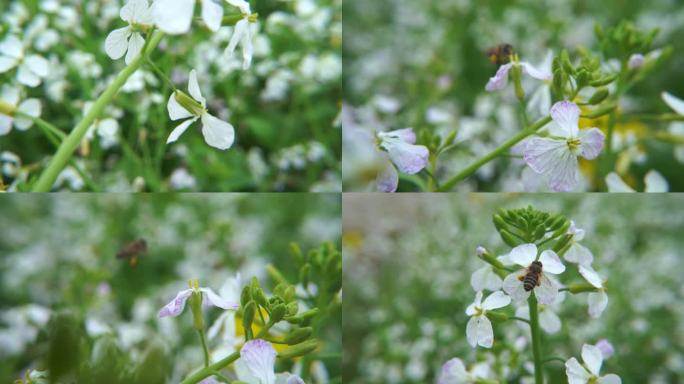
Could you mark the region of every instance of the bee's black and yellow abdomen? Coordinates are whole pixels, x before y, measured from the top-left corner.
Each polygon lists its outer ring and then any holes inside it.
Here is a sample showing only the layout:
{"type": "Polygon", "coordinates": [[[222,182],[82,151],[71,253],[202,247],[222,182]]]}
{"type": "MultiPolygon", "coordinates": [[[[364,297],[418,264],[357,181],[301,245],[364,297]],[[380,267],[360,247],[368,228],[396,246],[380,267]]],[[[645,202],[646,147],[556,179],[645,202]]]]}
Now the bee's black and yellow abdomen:
{"type": "Polygon", "coordinates": [[[523,281],[523,284],[524,290],[528,292],[535,288],[534,287],[538,285],[538,275],[534,273],[528,273],[525,277],[523,281]]]}

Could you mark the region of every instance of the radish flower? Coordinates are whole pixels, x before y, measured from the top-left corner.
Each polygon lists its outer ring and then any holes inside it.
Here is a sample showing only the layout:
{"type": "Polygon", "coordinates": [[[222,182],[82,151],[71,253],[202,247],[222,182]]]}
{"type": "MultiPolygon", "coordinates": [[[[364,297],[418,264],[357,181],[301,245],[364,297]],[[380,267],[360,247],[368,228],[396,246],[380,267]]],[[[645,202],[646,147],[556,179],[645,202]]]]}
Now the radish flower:
{"type": "MultiPolygon", "coordinates": [[[[644,182],[645,188],[644,192],[649,193],[661,193],[668,192],[669,188],[667,180],[658,172],[654,170],[650,170],[644,177],[644,182]]],[[[612,172],[607,175],[605,179],[609,192],[614,193],[631,193],[636,192],[633,188],[626,184],[615,172],[612,172]]]]}
{"type": "Polygon", "coordinates": [[[171,302],[167,304],[159,311],[158,316],[160,318],[170,316],[175,317],[182,313],[186,303],[193,293],[202,295],[202,307],[213,306],[228,310],[235,310],[239,309],[239,304],[235,303],[223,298],[215,293],[211,288],[198,287],[196,282],[191,287],[191,288],[180,291],[171,302]]]}
{"type": "Polygon", "coordinates": [[[415,145],[416,140],[416,136],[411,127],[397,130],[385,132],[378,132],[377,137],[379,141],[379,146],[387,152],[390,161],[387,161],[383,171],[378,176],[376,182],[378,189],[384,192],[394,192],[398,185],[398,177],[397,168],[401,173],[413,174],[418,173],[428,165],[429,151],[425,146],[419,145],[415,145]]]}
{"type": "MultiPolygon", "coordinates": [[[[557,284],[550,279],[546,274],[559,274],[564,272],[565,268],[558,256],[553,250],[546,250],[541,253],[538,260],[542,265],[542,271],[538,278],[538,285],[533,288],[534,292],[539,303],[546,305],[553,303],[558,295],[558,289],[557,284]]],[[[525,289],[523,282],[527,273],[527,269],[523,269],[507,276],[503,282],[503,290],[515,301],[525,301],[529,296],[531,292],[525,289]]],[[[522,244],[512,249],[509,256],[514,263],[527,268],[537,259],[537,248],[535,244],[522,244]]]]}
{"type": "Polygon", "coordinates": [[[273,347],[270,342],[260,339],[256,339],[246,342],[240,351],[240,358],[236,361],[235,366],[236,373],[239,381],[249,384],[304,384],[303,380],[298,376],[287,373],[275,374],[275,367],[276,351],[273,347]]]}
{"type": "Polygon", "coordinates": [[[226,0],[230,5],[238,7],[243,17],[235,24],[234,30],[225,52],[228,56],[233,54],[238,43],[242,45],[243,67],[244,71],[249,68],[251,64],[253,53],[253,47],[251,39],[250,23],[255,21],[255,17],[252,15],[249,3],[244,0],[226,0]]]}
{"type": "Polygon", "coordinates": [[[552,76],[551,72],[544,69],[538,69],[528,62],[522,62],[515,61],[501,65],[494,76],[490,78],[484,89],[489,92],[501,90],[508,84],[508,73],[514,65],[520,67],[522,73],[539,80],[551,80],[552,76]]]}
{"type": "Polygon", "coordinates": [[[584,365],[580,364],[577,359],[573,357],[566,361],[565,366],[569,384],[585,384],[589,383],[610,384],[621,384],[621,378],[614,374],[610,374],[603,376],[599,376],[600,369],[604,358],[599,347],[590,345],[584,343],[581,354],[584,365]]]}
{"type": "MultiPolygon", "coordinates": [[[[152,7],[152,15],[154,22],[161,31],[170,34],[180,34],[187,33],[190,29],[194,12],[195,4],[196,0],[155,0],[152,7]]],[[[223,15],[223,8],[216,0],[201,0],[202,6],[202,19],[210,30],[215,32],[220,28],[223,15]]]]}
{"type": "Polygon", "coordinates": [[[472,347],[479,345],[486,348],[491,348],[493,344],[493,330],[491,322],[486,315],[487,311],[507,306],[511,302],[511,298],[500,291],[495,292],[490,295],[482,302],[483,293],[480,290],[476,295],[475,301],[466,309],[466,314],[471,317],[467,324],[466,331],[467,340],[472,347]]]}
{"type": "Polygon", "coordinates": [[[172,120],[186,119],[172,131],[167,140],[167,144],[174,142],[184,133],[191,124],[200,119],[202,123],[202,132],[207,144],[213,147],[224,150],[231,147],[235,138],[235,134],[234,127],[229,123],[221,120],[208,113],[206,106],[206,99],[202,96],[197,79],[196,71],[193,69],[190,73],[188,85],[188,90],[191,96],[179,91],[172,93],[167,104],[169,115],[172,120]]]}
{"type": "Polygon", "coordinates": [[[567,192],[575,188],[578,182],[577,177],[578,162],[576,157],[581,156],[589,160],[595,159],[603,149],[604,141],[604,134],[597,128],[580,131],[578,125],[580,114],[580,109],[576,104],[569,101],[559,101],[551,107],[550,114],[555,124],[549,130],[551,137],[535,137],[528,139],[523,154],[525,161],[533,171],[539,174],[547,174],[549,178],[549,185],[553,190],[567,192]]]}
{"type": "Polygon", "coordinates": [[[0,94],[0,136],[8,134],[11,130],[13,125],[20,130],[26,130],[32,126],[34,122],[30,119],[22,116],[16,116],[16,112],[33,117],[38,117],[41,113],[41,105],[40,100],[33,98],[27,99],[19,103],[20,98],[19,89],[8,85],[4,85],[0,94]]]}
{"type": "Polygon", "coordinates": [[[43,78],[48,77],[49,62],[41,56],[37,55],[25,55],[23,43],[15,35],[7,35],[4,40],[0,42],[0,73],[6,72],[18,66],[16,77],[18,82],[30,87],[35,87],[41,84],[43,78]]]}
{"type": "Polygon", "coordinates": [[[126,54],[125,63],[128,64],[139,55],[145,43],[145,41],[140,32],[143,29],[151,27],[152,23],[152,14],[147,0],[129,0],[120,10],[120,18],[130,24],[126,27],[116,29],[109,33],[105,41],[105,51],[111,59],[116,60],[126,54]]]}
{"type": "Polygon", "coordinates": [[[476,364],[470,371],[468,371],[460,358],[454,358],[447,361],[442,367],[437,383],[440,384],[450,384],[477,383],[491,377],[491,368],[485,363],[476,364]]]}

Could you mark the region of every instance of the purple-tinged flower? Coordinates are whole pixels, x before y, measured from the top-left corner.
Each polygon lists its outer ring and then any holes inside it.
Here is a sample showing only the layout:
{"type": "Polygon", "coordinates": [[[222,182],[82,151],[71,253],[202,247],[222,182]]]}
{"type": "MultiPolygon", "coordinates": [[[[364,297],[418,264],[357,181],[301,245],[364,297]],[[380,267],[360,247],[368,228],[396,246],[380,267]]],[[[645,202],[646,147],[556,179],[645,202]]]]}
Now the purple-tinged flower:
{"type": "Polygon", "coordinates": [[[514,61],[500,66],[495,75],[491,77],[485,87],[485,90],[490,92],[504,89],[508,82],[508,74],[513,66],[518,66],[523,74],[526,74],[536,79],[543,80],[552,80],[552,73],[546,70],[541,70],[535,67],[531,64],[527,62],[522,62],[514,61]]]}
{"type": "Polygon", "coordinates": [[[416,136],[412,128],[406,128],[397,130],[385,132],[378,132],[377,137],[379,141],[379,146],[386,151],[390,161],[388,161],[384,169],[377,177],[376,182],[378,189],[383,192],[395,192],[398,185],[398,175],[397,170],[403,173],[412,174],[418,173],[428,165],[429,151],[425,146],[419,145],[415,145],[416,140],[416,136]]]}
{"type": "MultiPolygon", "coordinates": [[[[546,250],[541,253],[538,260],[542,265],[542,272],[539,278],[538,286],[533,287],[537,299],[540,304],[547,305],[553,303],[558,295],[558,285],[550,279],[546,274],[559,274],[565,271],[565,267],[560,260],[557,254],[551,250],[546,250]]],[[[524,284],[524,278],[528,272],[525,268],[510,274],[503,280],[503,289],[513,300],[518,302],[527,300],[531,292],[525,289],[524,284]]],[[[519,265],[528,268],[537,258],[537,248],[535,244],[530,243],[520,245],[512,249],[509,254],[510,260],[519,265]]]]}
{"type": "Polygon", "coordinates": [[[440,384],[451,384],[474,383],[490,378],[491,374],[491,369],[487,363],[479,363],[472,367],[470,371],[467,370],[460,358],[452,358],[443,364],[437,383],[440,384]]]}
{"type": "Polygon", "coordinates": [[[240,359],[236,360],[235,367],[236,373],[239,380],[248,384],[304,384],[303,380],[298,376],[287,373],[275,374],[275,361],[277,353],[270,342],[260,339],[255,339],[246,342],[240,351],[240,359]]]}
{"type": "Polygon", "coordinates": [[[643,66],[645,59],[644,55],[640,54],[632,54],[629,59],[627,65],[629,69],[637,69],[643,66]]]}
{"type": "Polygon", "coordinates": [[[614,348],[612,344],[607,340],[605,339],[601,339],[596,345],[596,347],[600,350],[604,360],[609,358],[610,357],[614,354],[614,348]]]}
{"type": "Polygon", "coordinates": [[[199,287],[197,280],[189,282],[190,288],[179,292],[173,300],[167,304],[159,311],[158,316],[160,318],[169,316],[174,317],[178,316],[183,310],[187,301],[192,294],[202,294],[202,306],[213,306],[228,310],[235,310],[239,309],[239,304],[227,300],[218,295],[210,288],[199,287]]]}
{"type": "Polygon", "coordinates": [[[597,128],[590,128],[581,132],[578,125],[580,113],[580,109],[575,103],[568,101],[559,101],[551,107],[550,114],[555,124],[549,128],[550,137],[535,137],[528,139],[523,154],[524,159],[533,171],[539,174],[548,174],[550,187],[555,191],[567,192],[575,188],[578,182],[577,178],[578,156],[591,160],[596,158],[603,149],[604,141],[604,134],[597,128]]]}
{"type": "Polygon", "coordinates": [[[585,384],[589,383],[612,384],[621,384],[621,378],[614,374],[610,374],[603,376],[599,376],[602,363],[604,359],[601,350],[596,346],[585,344],[584,343],[581,354],[584,365],[581,365],[575,357],[570,358],[565,364],[569,384],[585,384]]]}

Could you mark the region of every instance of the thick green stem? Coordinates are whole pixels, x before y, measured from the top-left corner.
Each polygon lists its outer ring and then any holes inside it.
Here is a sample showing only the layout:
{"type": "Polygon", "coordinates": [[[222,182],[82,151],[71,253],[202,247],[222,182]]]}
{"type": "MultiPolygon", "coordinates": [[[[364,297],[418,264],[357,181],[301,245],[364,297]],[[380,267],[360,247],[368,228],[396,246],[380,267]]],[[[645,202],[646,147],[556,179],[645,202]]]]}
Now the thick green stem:
{"type": "Polygon", "coordinates": [[[458,183],[473,174],[481,167],[501,155],[516,144],[532,134],[544,126],[551,121],[551,116],[546,116],[520,132],[504,143],[457,174],[440,186],[437,191],[441,192],[448,191],[458,183]]]}
{"type": "Polygon", "coordinates": [[[239,351],[237,351],[225,358],[198,371],[191,375],[181,382],[181,384],[194,384],[199,382],[205,378],[211,376],[215,372],[219,371],[235,361],[240,357],[239,351]]]}
{"type": "Polygon", "coordinates": [[[210,357],[206,341],[205,335],[203,330],[198,330],[202,346],[204,357],[205,364],[205,368],[209,366],[210,361],[210,357]]]}
{"type": "Polygon", "coordinates": [[[111,84],[106,89],[95,102],[90,110],[78,124],[73,129],[62,143],[53,158],[46,170],[43,172],[33,188],[33,192],[49,192],[59,174],[64,168],[72,157],[74,152],[78,147],[83,137],[92,123],[98,118],[104,109],[112,100],[121,87],[125,84],[127,80],[141,65],[145,60],[145,56],[155,48],[163,37],[163,33],[158,31],[153,36],[147,45],[145,52],[139,55],[128,65],[122,70],[111,84]]]}
{"type": "Polygon", "coordinates": [[[529,311],[530,315],[530,322],[529,322],[531,331],[535,376],[535,384],[544,384],[543,373],[543,360],[541,354],[541,336],[539,323],[538,308],[535,294],[531,294],[528,300],[529,311]]]}

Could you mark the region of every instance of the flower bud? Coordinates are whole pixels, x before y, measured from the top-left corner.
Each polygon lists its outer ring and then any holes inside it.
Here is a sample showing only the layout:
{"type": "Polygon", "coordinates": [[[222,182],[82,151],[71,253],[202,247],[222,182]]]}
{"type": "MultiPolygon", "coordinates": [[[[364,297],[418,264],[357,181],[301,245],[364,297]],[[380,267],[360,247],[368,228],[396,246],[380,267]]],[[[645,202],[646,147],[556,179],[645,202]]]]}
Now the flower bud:
{"type": "Polygon", "coordinates": [[[500,214],[496,214],[493,216],[493,220],[495,227],[499,230],[501,230],[506,228],[506,223],[502,216],[500,214]]]}
{"type": "Polygon", "coordinates": [[[274,324],[278,322],[283,319],[287,312],[287,307],[283,304],[279,304],[277,305],[272,308],[271,313],[269,320],[269,322],[273,323],[274,324]]]}
{"type": "Polygon", "coordinates": [[[588,102],[589,104],[594,105],[598,104],[605,100],[609,95],[609,91],[605,88],[601,88],[596,91],[590,98],[588,102]]]}
{"type": "Polygon", "coordinates": [[[617,78],[617,74],[614,74],[595,80],[589,82],[589,85],[593,87],[599,87],[607,85],[611,83],[617,78]]]}
{"type": "Polygon", "coordinates": [[[560,227],[553,232],[552,237],[557,237],[567,233],[568,230],[571,224],[570,221],[564,219],[563,217],[564,221],[560,227]]]}
{"type": "Polygon", "coordinates": [[[300,269],[299,273],[300,281],[305,288],[308,285],[311,266],[310,264],[306,263],[300,269]]]}
{"type": "Polygon", "coordinates": [[[298,265],[304,263],[304,257],[302,253],[301,249],[297,243],[293,242],[289,244],[290,253],[296,261],[298,265]]]}
{"type": "Polygon", "coordinates": [[[452,130],[445,138],[443,144],[442,143],[442,148],[448,147],[449,146],[453,144],[457,135],[458,131],[456,130],[452,130]]]}
{"type": "Polygon", "coordinates": [[[552,248],[554,252],[559,253],[570,241],[573,237],[573,235],[571,234],[566,234],[558,240],[552,248]]]}
{"type": "Polygon", "coordinates": [[[486,311],[486,316],[493,321],[501,322],[506,321],[507,321],[509,317],[505,313],[496,311],[486,311]]]}
{"type": "Polygon", "coordinates": [[[252,324],[256,314],[257,306],[254,301],[250,301],[244,308],[243,313],[243,317],[242,321],[245,329],[245,333],[248,334],[250,333],[252,324]]]}
{"type": "Polygon", "coordinates": [[[319,310],[318,308],[314,308],[309,310],[308,310],[299,314],[295,316],[289,317],[286,320],[291,323],[295,324],[299,324],[309,320],[310,319],[314,317],[319,314],[319,310]]]}
{"type": "Polygon", "coordinates": [[[510,72],[509,72],[512,78],[515,88],[515,93],[518,100],[523,101],[525,97],[524,91],[522,87],[521,80],[521,67],[516,64],[511,68],[510,72]]]}
{"type": "Polygon", "coordinates": [[[292,302],[287,304],[286,307],[286,316],[293,316],[297,314],[299,308],[298,307],[298,303],[295,301],[292,302]]]}
{"type": "Polygon", "coordinates": [[[503,229],[499,231],[501,237],[506,244],[512,247],[515,247],[521,244],[521,242],[509,232],[507,230],[503,229]]]}
{"type": "Polygon", "coordinates": [[[570,60],[569,55],[566,49],[561,50],[560,59],[562,68],[566,73],[570,74],[574,74],[575,72],[574,68],[570,60]]]}
{"type": "Polygon", "coordinates": [[[278,353],[278,357],[285,359],[288,359],[305,355],[315,350],[316,350],[318,341],[315,338],[310,340],[306,341],[297,345],[290,347],[278,353]]]}
{"type": "Polygon", "coordinates": [[[313,327],[301,327],[303,328],[298,328],[286,335],[284,341],[289,345],[295,345],[300,343],[308,339],[312,335],[313,331],[313,327]]]}
{"type": "Polygon", "coordinates": [[[241,294],[240,303],[241,301],[241,306],[244,307],[252,300],[250,286],[245,286],[242,291],[241,294]]]}
{"type": "Polygon", "coordinates": [[[568,285],[568,288],[569,292],[574,293],[572,294],[587,292],[595,292],[599,291],[599,289],[588,283],[579,283],[575,284],[572,284],[568,285]]]}
{"type": "Polygon", "coordinates": [[[617,107],[617,103],[608,103],[601,106],[601,107],[594,110],[583,116],[583,117],[592,118],[596,118],[610,113],[617,107]]]}
{"type": "Polygon", "coordinates": [[[200,331],[204,329],[204,325],[202,311],[202,293],[198,291],[192,293],[190,299],[189,297],[189,302],[190,306],[193,316],[193,324],[196,329],[200,331]]]}

